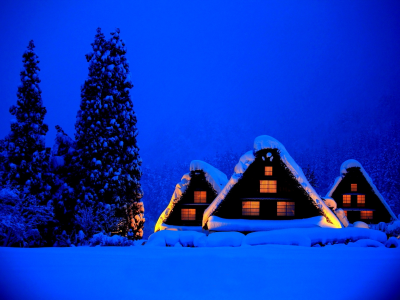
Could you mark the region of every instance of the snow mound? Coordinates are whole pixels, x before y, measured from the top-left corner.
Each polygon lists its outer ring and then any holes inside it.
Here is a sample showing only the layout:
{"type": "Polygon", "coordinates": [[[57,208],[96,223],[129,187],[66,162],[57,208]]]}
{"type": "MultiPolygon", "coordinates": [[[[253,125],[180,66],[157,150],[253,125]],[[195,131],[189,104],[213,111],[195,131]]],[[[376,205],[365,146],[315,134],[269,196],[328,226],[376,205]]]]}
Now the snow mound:
{"type": "Polygon", "coordinates": [[[397,219],[395,215],[383,197],[380,193],[370,177],[361,164],[357,160],[353,159],[349,159],[342,163],[341,167],[340,168],[340,176],[336,178],[332,186],[326,195],[326,198],[331,197],[338,186],[342,180],[348,172],[348,169],[353,168],[359,168],[364,177],[370,185],[372,188],[374,192],[382,203],[386,208],[393,219],[395,220],[397,219]]]}
{"type": "Polygon", "coordinates": [[[281,231],[277,230],[278,231],[258,232],[254,232],[247,235],[244,239],[242,245],[244,246],[251,245],[249,246],[262,245],[272,244],[283,245],[291,245],[307,247],[311,247],[311,240],[305,235],[300,233],[294,232],[285,232],[283,235],[281,231]]]}
{"type": "Polygon", "coordinates": [[[190,171],[194,171],[201,170],[205,173],[206,179],[212,186],[217,193],[217,194],[220,193],[225,186],[227,184],[228,180],[227,176],[222,172],[211,165],[203,161],[197,160],[193,160],[190,164],[190,171]]]}
{"type": "Polygon", "coordinates": [[[337,209],[337,205],[336,201],[332,198],[331,197],[327,197],[323,199],[325,203],[331,210],[335,211],[337,209]]]}
{"type": "Polygon", "coordinates": [[[385,247],[390,248],[395,248],[399,247],[399,241],[398,239],[394,237],[391,237],[386,241],[385,246],[385,247]]]}
{"type": "Polygon", "coordinates": [[[322,227],[331,228],[334,226],[327,222],[323,216],[318,216],[310,218],[303,219],[283,220],[259,220],[237,219],[226,219],[215,216],[211,216],[208,221],[208,226],[209,230],[220,231],[250,231],[248,232],[257,231],[265,231],[282,229],[291,228],[299,228],[322,227]]]}
{"type": "Polygon", "coordinates": [[[208,236],[207,238],[207,242],[206,246],[209,247],[237,247],[241,246],[242,242],[242,241],[245,237],[245,235],[241,233],[237,232],[216,232],[218,233],[213,233],[208,236]]]}
{"type": "Polygon", "coordinates": [[[369,239],[361,239],[353,243],[349,243],[348,247],[371,247],[376,248],[383,247],[385,246],[381,243],[377,241],[369,239]]]}
{"type": "Polygon", "coordinates": [[[199,246],[195,241],[201,242],[200,238],[207,236],[203,233],[201,233],[194,231],[179,231],[163,230],[154,233],[150,236],[145,246],[151,246],[156,247],[160,246],[164,247],[167,246],[174,247],[178,243],[185,247],[197,247],[199,246]]]}
{"type": "Polygon", "coordinates": [[[357,221],[353,223],[353,227],[358,228],[364,228],[369,229],[369,225],[364,222],[360,221],[357,221]]]}
{"type": "Polygon", "coordinates": [[[322,200],[308,181],[302,170],[290,155],[282,144],[274,138],[266,135],[255,137],[253,151],[246,152],[240,159],[234,170],[234,173],[224,188],[205,211],[203,215],[203,220],[202,224],[205,228],[210,217],[225,198],[234,185],[242,178],[243,174],[247,169],[255,160],[255,154],[259,151],[265,149],[277,149],[281,160],[304,189],[318,208],[322,211],[326,218],[330,221],[326,223],[331,223],[333,227],[338,228],[342,227],[340,222],[335,215],[322,200]]]}
{"type": "Polygon", "coordinates": [[[130,240],[125,237],[117,235],[111,236],[109,236],[103,233],[99,233],[94,235],[93,236],[89,241],[91,246],[99,246],[97,245],[104,246],[129,246],[138,245],[135,242],[130,240]]]}

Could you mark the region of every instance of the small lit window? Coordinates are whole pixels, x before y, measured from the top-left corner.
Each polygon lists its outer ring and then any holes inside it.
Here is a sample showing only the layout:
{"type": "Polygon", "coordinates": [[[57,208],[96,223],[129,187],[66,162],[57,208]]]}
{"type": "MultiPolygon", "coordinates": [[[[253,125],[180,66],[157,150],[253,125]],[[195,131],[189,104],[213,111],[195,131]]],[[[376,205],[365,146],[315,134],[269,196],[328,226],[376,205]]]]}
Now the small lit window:
{"type": "Polygon", "coordinates": [[[277,181],[275,180],[260,180],[260,193],[277,193],[277,181]]]}
{"type": "Polygon", "coordinates": [[[243,201],[242,204],[242,215],[247,216],[259,216],[260,206],[260,202],[258,201],[243,201]]]}
{"type": "Polygon", "coordinates": [[[194,203],[206,203],[206,191],[194,191],[194,203]]]}
{"type": "Polygon", "coordinates": [[[273,173],[273,169],[272,166],[265,166],[265,176],[271,176],[273,175],[272,171],[273,173]]]}
{"type": "Polygon", "coordinates": [[[357,206],[360,207],[365,207],[365,195],[357,195],[357,206]]]}
{"type": "Polygon", "coordinates": [[[346,213],[349,213],[345,210],[344,209],[344,213],[347,218],[348,214],[346,213]]]}
{"type": "Polygon", "coordinates": [[[360,214],[360,218],[364,220],[368,220],[373,219],[373,211],[361,211],[360,214]]]}
{"type": "Polygon", "coordinates": [[[283,202],[279,201],[278,203],[277,201],[277,216],[294,216],[295,214],[295,203],[293,202],[283,202]]]}
{"type": "Polygon", "coordinates": [[[181,209],[181,220],[196,220],[196,210],[194,209],[181,209]]]}
{"type": "Polygon", "coordinates": [[[351,192],[357,192],[357,184],[351,184],[351,192]]]}
{"type": "Polygon", "coordinates": [[[343,195],[343,207],[350,207],[351,205],[351,195],[343,195]]]}

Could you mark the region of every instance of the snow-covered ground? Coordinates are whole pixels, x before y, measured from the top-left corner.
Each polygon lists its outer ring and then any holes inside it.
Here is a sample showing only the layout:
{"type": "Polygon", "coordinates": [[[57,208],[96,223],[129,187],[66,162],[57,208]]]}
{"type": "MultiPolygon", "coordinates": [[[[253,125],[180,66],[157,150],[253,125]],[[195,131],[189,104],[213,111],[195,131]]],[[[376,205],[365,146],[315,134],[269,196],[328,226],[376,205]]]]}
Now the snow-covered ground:
{"type": "Polygon", "coordinates": [[[400,299],[400,249],[347,247],[342,244],[323,247],[311,247],[270,245],[246,247],[202,248],[167,247],[84,247],[62,248],[0,248],[0,299],[204,299],[365,299],[400,299]]]}

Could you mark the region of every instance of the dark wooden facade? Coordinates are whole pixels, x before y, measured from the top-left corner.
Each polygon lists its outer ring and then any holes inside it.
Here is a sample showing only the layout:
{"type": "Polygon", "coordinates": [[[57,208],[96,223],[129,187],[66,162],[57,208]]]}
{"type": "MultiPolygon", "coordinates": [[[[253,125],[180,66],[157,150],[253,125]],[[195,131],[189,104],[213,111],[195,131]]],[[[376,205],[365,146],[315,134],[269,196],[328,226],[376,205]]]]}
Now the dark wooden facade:
{"type": "Polygon", "coordinates": [[[392,219],[390,214],[375,192],[358,167],[354,167],[348,169],[346,174],[334,191],[331,197],[337,202],[337,208],[340,208],[344,210],[350,223],[353,223],[357,221],[363,221],[363,222],[376,224],[380,222],[388,222],[392,219]],[[350,196],[350,203],[344,203],[344,195],[350,196]],[[356,191],[352,191],[351,185],[357,184],[356,191]],[[364,202],[362,199],[360,196],[364,196],[364,202]]]}
{"type": "Polygon", "coordinates": [[[210,205],[217,195],[216,191],[213,188],[206,179],[203,171],[198,170],[190,172],[191,179],[186,191],[182,194],[181,198],[178,203],[176,203],[172,211],[164,223],[168,225],[181,226],[201,226],[204,210],[210,205]],[[195,209],[195,220],[182,220],[182,209],[195,209]],[[195,203],[194,197],[196,191],[206,191],[206,203],[195,203]]]}
{"type": "Polygon", "coordinates": [[[255,161],[248,167],[243,176],[232,188],[216,210],[213,215],[223,218],[230,219],[250,219],[273,220],[284,220],[308,218],[318,216],[324,214],[316,206],[311,198],[294,177],[284,163],[280,159],[279,151],[275,149],[267,149],[261,150],[256,153],[255,161]],[[243,210],[244,202],[259,202],[259,215],[244,215],[243,210]],[[260,180],[276,181],[276,193],[260,193],[260,180]],[[283,202],[294,203],[294,215],[278,215],[278,203],[282,204],[283,202]],[[272,175],[267,177],[265,169],[266,165],[272,167],[272,175]],[[269,159],[272,155],[272,161],[269,159]]]}

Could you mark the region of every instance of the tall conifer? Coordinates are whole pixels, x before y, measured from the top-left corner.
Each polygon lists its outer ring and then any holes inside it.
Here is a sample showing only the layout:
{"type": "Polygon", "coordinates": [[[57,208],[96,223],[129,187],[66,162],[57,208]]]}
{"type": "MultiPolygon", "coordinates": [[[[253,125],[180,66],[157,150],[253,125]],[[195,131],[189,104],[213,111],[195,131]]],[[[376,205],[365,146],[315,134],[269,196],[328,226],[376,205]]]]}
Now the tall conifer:
{"type": "Polygon", "coordinates": [[[39,61],[37,56],[34,51],[34,42],[30,41],[26,51],[23,55],[24,70],[20,72],[21,84],[18,88],[17,97],[17,105],[13,105],[10,109],[10,113],[17,118],[12,121],[10,134],[6,137],[7,159],[3,176],[3,183],[14,187],[24,191],[24,193],[34,195],[37,199],[43,203],[51,198],[51,187],[52,175],[49,171],[49,162],[50,148],[45,148],[45,136],[48,130],[48,126],[43,122],[46,113],[46,109],[43,105],[39,83],[41,82],[38,74],[40,70],[38,66],[39,61]]]}
{"type": "Polygon", "coordinates": [[[76,183],[78,194],[78,203],[77,208],[90,207],[100,210],[104,207],[112,207],[115,211],[120,220],[119,227],[123,234],[128,234],[129,229],[132,229],[134,238],[138,239],[142,237],[144,220],[143,216],[142,191],[140,184],[141,172],[141,161],[136,139],[137,133],[136,122],[137,122],[130,95],[130,90],[133,86],[130,79],[128,62],[125,55],[126,51],[125,43],[120,39],[118,29],[112,33],[111,39],[106,41],[100,29],[98,29],[92,47],[93,51],[85,56],[89,64],[89,75],[82,88],[80,109],[77,116],[75,140],[77,148],[73,160],[76,177],[80,181],[76,183]]]}

